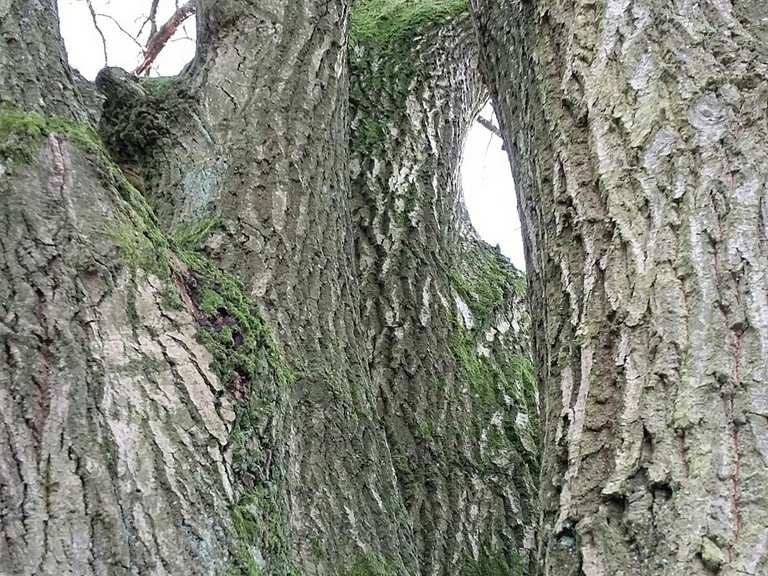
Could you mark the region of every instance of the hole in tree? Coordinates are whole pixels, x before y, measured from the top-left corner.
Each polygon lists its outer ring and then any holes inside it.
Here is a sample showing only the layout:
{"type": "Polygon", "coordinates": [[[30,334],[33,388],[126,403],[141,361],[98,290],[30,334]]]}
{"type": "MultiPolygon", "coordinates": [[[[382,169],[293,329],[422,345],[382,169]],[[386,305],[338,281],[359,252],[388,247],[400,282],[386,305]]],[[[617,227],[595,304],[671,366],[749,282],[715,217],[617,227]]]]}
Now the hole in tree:
{"type": "Polygon", "coordinates": [[[471,221],[480,237],[493,246],[498,245],[501,251],[521,270],[525,270],[525,260],[513,178],[506,153],[503,149],[503,140],[480,122],[482,118],[494,126],[498,126],[491,104],[489,102],[479,113],[480,118],[473,123],[466,140],[462,165],[462,179],[464,199],[471,221]]]}

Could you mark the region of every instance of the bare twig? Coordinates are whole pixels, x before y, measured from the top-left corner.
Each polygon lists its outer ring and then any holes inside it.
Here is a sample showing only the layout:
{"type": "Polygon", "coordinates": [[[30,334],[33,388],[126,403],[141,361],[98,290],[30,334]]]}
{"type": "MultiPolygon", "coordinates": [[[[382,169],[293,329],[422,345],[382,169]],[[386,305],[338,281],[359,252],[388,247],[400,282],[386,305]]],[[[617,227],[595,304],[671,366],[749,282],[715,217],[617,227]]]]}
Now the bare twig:
{"type": "Polygon", "coordinates": [[[134,74],[139,75],[147,71],[163,48],[179,27],[187,18],[196,12],[197,4],[196,0],[189,0],[179,7],[166,23],[157,30],[148,40],[145,52],[144,61],[134,70],[134,74]]]}
{"type": "Polygon", "coordinates": [[[108,58],[106,38],[98,24],[97,15],[93,7],[91,0],[85,0],[88,7],[94,27],[100,36],[102,41],[103,52],[104,60],[104,65],[107,66],[108,64],[108,58]]]}
{"type": "Polygon", "coordinates": [[[159,2],[159,0],[152,0],[150,8],[149,16],[145,19],[140,28],[137,34],[137,37],[141,35],[143,31],[146,24],[150,23],[150,28],[149,39],[157,33],[157,27],[156,18],[159,2]]]}
{"type": "Polygon", "coordinates": [[[499,128],[491,121],[479,115],[478,115],[476,119],[478,123],[484,127],[498,137],[503,139],[503,136],[499,128]]]}
{"type": "Polygon", "coordinates": [[[122,26],[115,18],[108,14],[98,13],[97,16],[108,19],[113,22],[118,29],[126,36],[129,38],[143,51],[144,48],[140,42],[129,32],[124,28],[122,26]]]}
{"type": "MultiPolygon", "coordinates": [[[[151,25],[150,26],[150,31],[149,38],[152,38],[157,32],[157,13],[159,2],[159,0],[152,0],[149,17],[151,25]]],[[[178,6],[175,7],[178,9],[178,6]]]]}
{"type": "MultiPolygon", "coordinates": [[[[186,27],[186,22],[182,25],[182,29],[184,33],[187,37],[189,37],[189,33],[186,27]]],[[[176,10],[177,9],[178,11],[179,5],[179,0],[174,0],[176,10]]]]}

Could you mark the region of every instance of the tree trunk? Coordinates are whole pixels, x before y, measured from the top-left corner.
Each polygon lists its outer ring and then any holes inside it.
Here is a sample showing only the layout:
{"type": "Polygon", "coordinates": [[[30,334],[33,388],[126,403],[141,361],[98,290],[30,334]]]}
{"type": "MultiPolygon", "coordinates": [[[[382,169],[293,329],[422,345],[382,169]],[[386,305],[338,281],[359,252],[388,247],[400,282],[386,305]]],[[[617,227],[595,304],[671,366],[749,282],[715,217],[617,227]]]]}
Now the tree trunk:
{"type": "Polygon", "coordinates": [[[519,574],[529,566],[537,517],[533,506],[537,468],[536,401],[527,351],[528,318],[524,311],[524,278],[495,250],[476,239],[461,199],[460,164],[466,134],[486,96],[477,71],[477,48],[469,15],[433,9],[428,24],[413,31],[402,21],[396,29],[363,10],[352,14],[352,184],[358,230],[357,257],[362,289],[362,319],[370,351],[372,374],[398,481],[411,520],[421,574],[519,574]]]}
{"type": "MultiPolygon", "coordinates": [[[[411,34],[425,34],[416,50],[403,55],[410,69],[405,77],[363,73],[366,49],[359,43],[355,85],[371,101],[391,79],[412,111],[383,110],[377,120],[401,126],[367,150],[359,144],[372,110],[356,102],[354,135],[349,136],[346,2],[310,0],[258,3],[202,0],[198,10],[199,42],[196,58],[179,78],[138,82],[120,70],[106,69],[96,80],[106,102],[67,68],[52,0],[17,0],[0,4],[2,106],[0,110],[1,324],[0,387],[4,440],[0,454],[0,572],[14,574],[451,574],[523,569],[533,539],[531,489],[537,465],[535,403],[527,357],[527,316],[521,309],[520,276],[499,256],[472,236],[459,197],[458,164],[465,131],[483,96],[474,68],[476,50],[466,18],[454,21],[458,9],[405,21],[411,34]],[[403,177],[387,179],[373,167],[378,163],[403,177]],[[355,185],[350,187],[349,139],[353,149],[355,185]],[[97,122],[106,150],[91,128],[97,122]]],[[[375,66],[387,59],[372,51],[375,66]]]]}
{"type": "Polygon", "coordinates": [[[541,492],[542,510],[541,558],[546,575],[690,574],[765,574],[768,570],[768,397],[768,336],[767,129],[768,11],[763,2],[676,2],[641,0],[562,3],[537,1],[472,0],[484,68],[505,138],[516,182],[526,245],[535,354],[542,388],[544,455],[541,492]]]}
{"type": "MultiPolygon", "coordinates": [[[[199,13],[199,50],[191,66],[160,99],[161,123],[168,132],[152,150],[142,141],[143,157],[133,158],[147,176],[147,194],[166,225],[178,230],[201,218],[217,218],[216,230],[205,246],[211,258],[238,275],[276,333],[276,339],[292,373],[291,412],[279,442],[290,454],[278,492],[285,495],[291,553],[302,573],[325,573],[376,560],[399,572],[416,571],[409,526],[396,483],[386,439],[375,412],[376,405],[360,331],[358,282],[354,272],[347,149],[348,77],[345,46],[347,9],[344,2],[307,1],[274,3],[269,9],[250,3],[202,2],[199,13]]],[[[107,134],[124,134],[123,119],[131,120],[157,101],[147,96],[129,102],[119,93],[113,98],[117,109],[130,108],[131,114],[111,114],[102,124],[107,134]]]]}
{"type": "MultiPolygon", "coordinates": [[[[230,464],[237,397],[213,371],[211,354],[198,340],[201,318],[195,306],[174,306],[167,289],[171,274],[166,264],[173,255],[140,197],[108,159],[95,134],[84,121],[88,116],[68,69],[58,33],[55,2],[12,2],[0,6],[3,105],[0,111],[0,216],[3,225],[0,240],[0,408],[3,434],[0,449],[0,571],[4,574],[207,574],[224,572],[238,546],[229,513],[234,479],[230,464]],[[153,273],[132,267],[125,260],[139,261],[153,273]],[[16,49],[21,45],[37,52],[35,59],[16,49]]],[[[274,383],[267,373],[261,379],[266,399],[274,383]]]]}

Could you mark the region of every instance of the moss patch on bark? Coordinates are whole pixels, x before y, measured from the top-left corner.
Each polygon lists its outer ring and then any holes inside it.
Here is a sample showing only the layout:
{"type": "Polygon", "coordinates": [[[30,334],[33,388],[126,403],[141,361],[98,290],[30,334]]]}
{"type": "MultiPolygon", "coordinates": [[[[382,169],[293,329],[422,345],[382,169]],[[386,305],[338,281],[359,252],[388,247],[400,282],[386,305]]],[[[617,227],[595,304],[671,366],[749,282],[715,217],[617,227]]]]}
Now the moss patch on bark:
{"type": "Polygon", "coordinates": [[[525,576],[526,572],[520,557],[510,550],[508,556],[504,556],[498,555],[490,557],[482,554],[478,560],[468,560],[465,564],[464,568],[462,572],[462,576],[525,576]]]}
{"type": "Polygon", "coordinates": [[[502,254],[481,242],[470,242],[459,269],[454,270],[450,277],[455,292],[469,307],[473,322],[468,322],[458,310],[453,322],[451,346],[460,374],[472,398],[473,433],[479,440],[474,459],[481,475],[489,479],[506,474],[518,498],[517,521],[512,526],[515,533],[513,540],[505,544],[490,540],[481,545],[477,556],[465,559],[461,574],[477,576],[493,576],[499,574],[523,575],[531,561],[530,554],[523,547],[525,541],[533,536],[532,531],[537,522],[536,483],[540,471],[539,446],[538,391],[534,368],[526,346],[528,326],[527,314],[517,308],[524,305],[525,289],[525,275],[514,268],[502,254]]]}
{"type": "Polygon", "coordinates": [[[196,307],[194,312],[201,327],[200,340],[213,355],[213,369],[237,402],[237,417],[231,433],[233,452],[232,467],[241,494],[231,511],[232,523],[237,537],[234,543],[235,558],[230,570],[231,575],[254,576],[262,574],[292,576],[299,574],[292,562],[286,527],[288,523],[285,506],[281,499],[279,487],[281,480],[280,428],[288,408],[288,393],[294,377],[278,349],[271,332],[240,281],[211,263],[200,250],[209,236],[223,226],[218,219],[204,219],[179,227],[173,235],[174,244],[179,251],[179,259],[189,268],[176,277],[196,307]]]}
{"type": "Polygon", "coordinates": [[[514,298],[521,298],[525,296],[525,274],[513,268],[508,260],[498,251],[491,249],[485,250],[473,250],[472,258],[473,266],[465,272],[454,271],[451,275],[452,284],[469,306],[473,314],[481,323],[487,320],[490,314],[506,300],[514,298]]]}
{"type": "Polygon", "coordinates": [[[147,93],[158,98],[162,98],[170,94],[173,90],[177,83],[176,77],[146,77],[140,79],[140,85],[145,89],[147,93]]]}
{"type": "Polygon", "coordinates": [[[414,42],[418,36],[441,24],[445,24],[468,10],[468,0],[359,0],[352,8],[350,19],[350,66],[351,70],[350,103],[357,114],[352,123],[351,145],[354,150],[370,153],[380,147],[391,127],[396,127],[401,119],[398,114],[406,112],[406,101],[414,80],[419,74],[417,62],[410,52],[415,49],[414,42]],[[376,100],[370,101],[370,94],[376,94],[376,100]]]}
{"type": "Polygon", "coordinates": [[[345,570],[341,572],[341,576],[394,576],[399,573],[383,559],[375,555],[367,555],[359,558],[355,561],[345,570]]]}
{"type": "Polygon", "coordinates": [[[105,184],[118,192],[121,198],[127,203],[118,220],[106,232],[119,248],[124,259],[136,267],[150,271],[165,279],[170,278],[170,257],[171,247],[166,237],[159,228],[153,213],[141,193],[132,186],[118,166],[114,164],[99,135],[88,125],[53,116],[49,117],[24,111],[3,103],[0,107],[0,164],[5,164],[4,170],[12,170],[15,163],[28,164],[36,159],[43,144],[50,135],[61,136],[87,152],[105,184]]]}
{"type": "Polygon", "coordinates": [[[26,112],[4,102],[0,107],[0,162],[15,162],[27,164],[34,161],[41,145],[50,134],[59,134],[88,150],[103,155],[105,151],[97,134],[89,126],[54,116],[47,117],[34,113],[26,112]]]}
{"type": "Polygon", "coordinates": [[[406,40],[433,25],[445,22],[468,9],[468,0],[358,0],[353,7],[350,19],[350,38],[353,43],[359,42],[376,44],[382,46],[393,46],[397,43],[406,40]]]}

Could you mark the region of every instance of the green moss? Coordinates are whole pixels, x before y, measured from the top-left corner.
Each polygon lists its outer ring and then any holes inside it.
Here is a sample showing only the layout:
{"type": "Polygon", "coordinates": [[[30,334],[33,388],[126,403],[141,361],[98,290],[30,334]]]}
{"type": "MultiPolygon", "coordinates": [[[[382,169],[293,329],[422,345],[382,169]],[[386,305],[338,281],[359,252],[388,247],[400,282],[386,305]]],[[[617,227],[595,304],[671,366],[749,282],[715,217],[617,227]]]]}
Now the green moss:
{"type": "Polygon", "coordinates": [[[148,94],[160,98],[167,96],[176,85],[175,77],[144,77],[139,80],[141,85],[148,94]]]}
{"type": "Polygon", "coordinates": [[[463,272],[454,271],[451,275],[452,284],[466,302],[476,319],[481,323],[489,319],[494,311],[503,303],[508,300],[524,297],[526,279],[525,274],[515,269],[507,259],[499,252],[484,249],[472,251],[467,260],[472,265],[463,272]]]}
{"type": "Polygon", "coordinates": [[[160,229],[154,213],[141,193],[133,187],[118,167],[112,163],[105,151],[104,152],[94,157],[97,165],[105,182],[118,191],[121,197],[126,203],[116,222],[107,228],[106,232],[119,249],[123,260],[136,269],[142,269],[155,274],[166,281],[170,280],[174,267],[173,242],[160,229]]]}
{"type": "Polygon", "coordinates": [[[508,550],[506,555],[499,553],[492,555],[482,553],[479,560],[470,560],[466,562],[461,574],[464,576],[524,576],[525,572],[521,558],[511,550],[508,550]]]}
{"type": "Polygon", "coordinates": [[[350,18],[350,66],[351,72],[350,101],[351,107],[356,113],[352,128],[351,149],[363,152],[368,156],[385,142],[387,126],[396,126],[401,122],[405,122],[406,100],[416,78],[423,73],[418,63],[418,55],[408,53],[415,48],[412,40],[418,35],[437,25],[447,22],[467,9],[467,0],[358,0],[353,5],[350,18]]]}
{"type": "MultiPolygon", "coordinates": [[[[538,419],[537,386],[532,363],[522,344],[516,349],[487,342],[484,335],[489,327],[494,325],[500,312],[523,304],[519,290],[524,277],[501,254],[481,242],[470,246],[462,261],[466,263],[461,272],[457,271],[451,276],[453,286],[469,306],[475,319],[474,328],[468,329],[457,316],[454,320],[451,345],[461,376],[472,395],[474,433],[485,438],[485,443],[478,446],[477,464],[484,473],[495,473],[498,459],[510,463],[515,472],[515,483],[520,494],[527,494],[524,502],[534,498],[535,492],[534,482],[539,470],[538,451],[539,424],[538,419]],[[492,426],[487,425],[496,414],[502,414],[503,420],[492,426]],[[477,343],[482,343],[489,353],[479,351],[477,343]]],[[[481,573],[494,573],[490,565],[482,568],[481,573]]],[[[521,509],[521,516],[529,516],[531,512],[521,509]]]]}
{"type": "Polygon", "coordinates": [[[89,126],[57,117],[45,117],[35,113],[25,112],[10,104],[4,102],[0,107],[0,160],[11,161],[19,163],[30,163],[35,159],[40,146],[49,134],[59,134],[90,150],[97,151],[100,155],[105,153],[99,137],[89,126]]]}
{"type": "Polygon", "coordinates": [[[239,279],[219,268],[200,252],[210,234],[223,227],[220,220],[204,219],[177,227],[169,237],[164,236],[150,217],[139,230],[153,229],[155,234],[145,234],[142,239],[120,242],[124,247],[139,246],[134,253],[127,253],[134,263],[156,270],[160,263],[146,259],[148,254],[159,254],[169,278],[168,289],[187,292],[183,301],[192,302],[196,309],[191,310],[200,325],[198,336],[213,357],[212,368],[224,386],[238,401],[238,411],[230,439],[233,449],[233,470],[241,496],[230,512],[235,536],[232,541],[233,559],[229,572],[231,576],[260,576],[264,574],[294,575],[285,528],[288,522],[277,491],[280,483],[275,471],[280,466],[277,447],[271,446],[269,436],[264,435],[265,427],[278,426],[286,407],[288,391],[294,377],[277,347],[270,331],[239,279]]]}
{"type": "Polygon", "coordinates": [[[168,256],[168,247],[162,235],[155,235],[153,230],[144,226],[139,220],[130,216],[107,228],[107,233],[115,244],[119,248],[122,259],[136,269],[141,269],[155,273],[163,279],[170,279],[170,270],[168,256]]]}
{"type": "Polygon", "coordinates": [[[435,440],[436,433],[434,424],[432,420],[426,419],[428,420],[419,420],[417,423],[419,434],[421,437],[431,443],[435,440]]]}
{"type": "MultiPolygon", "coordinates": [[[[4,105],[0,110],[0,158],[6,161],[30,163],[34,161],[43,142],[49,134],[60,134],[85,150],[107,186],[117,191],[125,202],[115,222],[105,231],[117,246],[123,259],[134,268],[152,272],[167,281],[161,296],[166,305],[178,308],[184,305],[179,289],[190,292],[199,309],[195,314],[201,324],[200,339],[213,355],[215,369],[224,385],[243,398],[232,435],[234,449],[233,468],[244,489],[244,496],[232,510],[232,522],[238,537],[232,573],[253,576],[262,572],[250,551],[255,548],[266,551],[272,566],[289,566],[286,539],[283,532],[286,521],[279,513],[280,507],[274,493],[274,484],[257,479],[266,467],[264,450],[258,450],[262,443],[259,431],[272,419],[285,403],[286,391],[292,376],[276,347],[269,331],[238,280],[215,266],[196,250],[221,223],[215,219],[207,219],[179,227],[170,238],[161,231],[154,214],[141,193],[132,186],[111,159],[96,133],[87,126],[57,118],[48,118],[4,105]]],[[[290,570],[280,568],[270,573],[292,574],[290,570]]]]}
{"type": "MultiPolygon", "coordinates": [[[[198,320],[201,325],[200,339],[213,356],[213,368],[226,388],[239,398],[237,419],[230,438],[233,446],[233,470],[243,494],[230,513],[237,538],[233,543],[235,553],[230,575],[254,576],[264,574],[290,576],[298,573],[291,562],[285,509],[280,499],[279,448],[270,444],[271,435],[264,430],[271,427],[279,427],[288,402],[288,391],[294,379],[269,330],[242,284],[236,277],[219,269],[200,253],[193,250],[180,250],[179,257],[188,268],[185,279],[192,299],[198,306],[198,320]]],[[[197,226],[187,226],[173,235],[190,247],[193,238],[202,244],[208,232],[216,227],[201,221],[197,226]]]]}
{"type": "Polygon", "coordinates": [[[252,549],[250,543],[259,541],[260,524],[257,517],[258,509],[250,499],[244,497],[231,509],[231,516],[233,527],[238,537],[236,547],[237,559],[230,568],[229,572],[230,576],[262,576],[262,565],[258,560],[260,553],[259,548],[252,549]]]}
{"type": "Polygon", "coordinates": [[[154,215],[141,194],[129,184],[117,167],[102,158],[106,175],[129,204],[125,217],[110,233],[127,262],[139,268],[156,273],[167,282],[161,297],[175,307],[191,300],[197,310],[191,310],[200,325],[198,337],[213,356],[212,367],[222,383],[238,401],[238,412],[230,439],[233,447],[233,470],[242,496],[230,512],[234,531],[232,576],[254,576],[264,574],[295,575],[296,571],[291,564],[285,527],[288,523],[276,492],[279,481],[270,470],[278,467],[276,450],[263,435],[265,426],[277,426],[287,403],[287,392],[294,378],[257,309],[239,279],[216,266],[199,251],[211,233],[224,227],[220,219],[210,218],[178,226],[169,237],[161,231],[154,215]],[[181,297],[179,290],[186,292],[186,298],[181,297]],[[264,562],[256,561],[263,556],[264,562]]]}
{"type": "Polygon", "coordinates": [[[504,390],[503,384],[504,375],[492,359],[481,356],[477,353],[474,339],[470,333],[458,327],[453,346],[454,352],[459,360],[465,378],[469,384],[469,387],[479,404],[492,411],[503,404],[502,394],[504,390]]]}
{"type": "Polygon", "coordinates": [[[219,269],[201,254],[190,251],[180,252],[180,258],[190,269],[195,279],[194,298],[210,327],[204,329],[206,344],[214,355],[215,367],[226,382],[237,376],[251,378],[257,377],[262,369],[261,359],[265,353],[281,387],[285,389],[293,379],[275,345],[270,331],[261,319],[256,307],[247,295],[242,283],[234,276],[219,269]]]}
{"type": "Polygon", "coordinates": [[[117,190],[128,206],[121,212],[119,220],[105,231],[120,249],[122,257],[133,266],[151,271],[165,278],[170,276],[168,241],[159,229],[155,218],[144,198],[128,181],[120,169],[113,163],[97,133],[87,125],[56,117],[47,117],[23,111],[9,104],[0,104],[0,160],[26,164],[34,161],[42,144],[49,135],[56,134],[63,136],[87,153],[107,186],[117,190]]]}
{"type": "Polygon", "coordinates": [[[0,160],[28,163],[32,161],[40,143],[47,133],[45,129],[45,120],[38,115],[24,113],[16,110],[4,108],[0,110],[0,160]]]}
{"type": "Polygon", "coordinates": [[[512,284],[514,288],[515,294],[521,299],[527,297],[527,277],[525,273],[519,272],[513,280],[512,284]]]}
{"type": "Polygon", "coordinates": [[[352,8],[350,20],[350,38],[353,43],[359,42],[391,47],[406,44],[408,39],[431,26],[446,21],[467,10],[468,5],[467,0],[358,0],[352,8]]]}
{"type": "Polygon", "coordinates": [[[163,305],[173,309],[180,310],[184,308],[184,303],[180,296],[176,287],[169,283],[167,283],[163,288],[161,294],[163,305]]]}
{"type": "Polygon", "coordinates": [[[266,325],[238,279],[212,265],[206,258],[195,252],[182,252],[182,259],[190,268],[193,280],[191,291],[202,315],[200,339],[213,356],[213,367],[223,383],[236,397],[241,396],[237,418],[231,437],[233,447],[233,469],[243,495],[231,511],[233,524],[237,537],[234,543],[235,556],[230,574],[253,576],[263,574],[294,575],[285,528],[287,521],[277,488],[279,481],[271,470],[280,465],[264,433],[265,426],[278,426],[287,402],[287,392],[293,378],[266,325]]]}
{"type": "Polygon", "coordinates": [[[532,362],[528,355],[494,353],[488,356],[478,354],[475,336],[469,331],[457,326],[454,333],[452,347],[464,377],[475,399],[475,409],[478,416],[494,413],[511,399],[515,407],[513,415],[523,411],[530,419],[526,430],[511,429],[511,435],[516,437],[522,434],[526,437],[525,452],[533,452],[536,445],[538,434],[537,382],[532,362]]]}
{"type": "Polygon", "coordinates": [[[234,529],[237,535],[237,559],[230,569],[230,576],[259,576],[278,573],[288,576],[298,576],[298,570],[287,561],[289,552],[283,530],[288,521],[281,507],[276,505],[277,499],[276,495],[260,491],[254,491],[240,499],[232,509],[231,515],[234,529]],[[278,562],[276,571],[274,560],[267,561],[263,556],[266,547],[271,557],[278,554],[283,558],[284,562],[278,562]],[[275,525],[279,522],[280,526],[275,525]]]}
{"type": "Polygon", "coordinates": [[[226,304],[224,298],[217,292],[206,287],[202,292],[200,303],[200,308],[203,313],[210,315],[216,315],[218,310],[226,310],[226,304]]]}
{"type": "Polygon", "coordinates": [[[415,48],[413,38],[435,26],[447,22],[467,9],[467,0],[358,0],[352,7],[350,22],[350,67],[351,71],[350,96],[351,107],[356,113],[352,128],[351,149],[363,152],[368,156],[385,141],[387,126],[397,127],[400,122],[406,122],[406,102],[415,80],[424,72],[418,63],[418,54],[408,53],[415,48]]]}
{"type": "Polygon", "coordinates": [[[381,123],[375,119],[371,118],[366,118],[361,121],[360,126],[355,132],[356,139],[360,145],[364,147],[363,149],[372,150],[384,141],[385,133],[381,123]]]}
{"type": "Polygon", "coordinates": [[[209,237],[216,231],[223,230],[224,226],[223,220],[218,217],[208,217],[181,224],[174,229],[171,235],[177,247],[183,250],[196,250],[200,249],[209,237]]]}
{"type": "Polygon", "coordinates": [[[341,572],[342,576],[394,576],[399,572],[390,566],[387,562],[377,555],[368,555],[358,559],[354,562],[345,570],[341,572]]]}
{"type": "MultiPolygon", "coordinates": [[[[528,356],[520,355],[514,355],[510,361],[509,366],[513,379],[523,391],[524,397],[512,390],[507,391],[514,394],[512,395],[521,402],[527,402],[530,390],[535,390],[536,386],[536,378],[533,363],[528,356]]],[[[536,413],[535,409],[533,412],[536,413]]]]}

